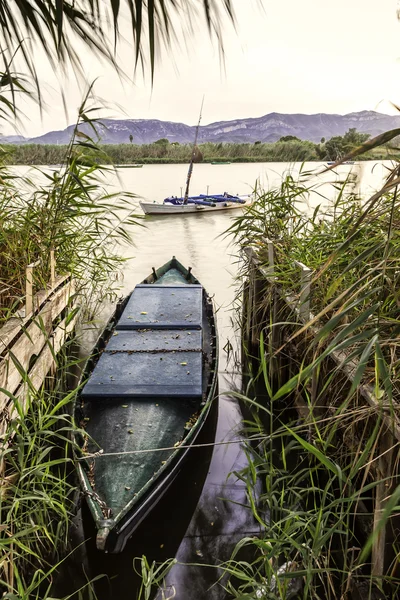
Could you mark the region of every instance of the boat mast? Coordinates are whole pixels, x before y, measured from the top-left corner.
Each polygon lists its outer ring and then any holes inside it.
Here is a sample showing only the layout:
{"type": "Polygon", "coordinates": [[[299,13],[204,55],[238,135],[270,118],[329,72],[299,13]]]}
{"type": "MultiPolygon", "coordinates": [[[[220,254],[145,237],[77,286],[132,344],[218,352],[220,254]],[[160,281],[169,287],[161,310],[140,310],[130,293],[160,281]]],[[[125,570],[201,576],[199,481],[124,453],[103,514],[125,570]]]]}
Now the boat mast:
{"type": "Polygon", "coordinates": [[[187,176],[185,194],[183,204],[188,204],[189,189],[190,181],[193,169],[194,160],[197,155],[197,145],[198,133],[201,119],[202,115],[202,110],[204,101],[204,97],[203,95],[198,123],[196,129],[195,138],[190,162],[187,176]]]}

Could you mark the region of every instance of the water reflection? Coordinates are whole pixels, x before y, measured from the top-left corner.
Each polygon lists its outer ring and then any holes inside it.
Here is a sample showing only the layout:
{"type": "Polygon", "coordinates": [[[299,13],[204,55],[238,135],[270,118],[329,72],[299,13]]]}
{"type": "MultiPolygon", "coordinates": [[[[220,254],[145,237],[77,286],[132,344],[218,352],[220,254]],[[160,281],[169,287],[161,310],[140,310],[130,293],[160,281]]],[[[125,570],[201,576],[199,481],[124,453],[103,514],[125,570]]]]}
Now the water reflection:
{"type": "Polygon", "coordinates": [[[195,233],[193,230],[194,223],[193,222],[193,218],[190,217],[190,215],[184,215],[182,220],[182,224],[183,236],[184,244],[188,252],[189,257],[191,261],[191,265],[198,263],[199,257],[195,242],[195,233]]]}
{"type": "MultiPolygon", "coordinates": [[[[165,583],[165,598],[169,594],[178,600],[190,598],[198,600],[206,599],[221,600],[227,597],[223,585],[222,572],[217,566],[229,559],[235,546],[243,537],[260,535],[260,526],[254,518],[250,509],[245,484],[234,474],[247,466],[247,459],[240,442],[241,413],[237,403],[224,395],[220,399],[220,417],[215,441],[236,442],[231,444],[215,446],[209,472],[201,495],[192,518],[177,552],[176,557],[180,564],[175,565],[167,576],[165,583]]],[[[157,600],[163,600],[163,591],[156,596],[157,600]]],[[[252,557],[241,555],[240,559],[249,559],[252,557]]]]}

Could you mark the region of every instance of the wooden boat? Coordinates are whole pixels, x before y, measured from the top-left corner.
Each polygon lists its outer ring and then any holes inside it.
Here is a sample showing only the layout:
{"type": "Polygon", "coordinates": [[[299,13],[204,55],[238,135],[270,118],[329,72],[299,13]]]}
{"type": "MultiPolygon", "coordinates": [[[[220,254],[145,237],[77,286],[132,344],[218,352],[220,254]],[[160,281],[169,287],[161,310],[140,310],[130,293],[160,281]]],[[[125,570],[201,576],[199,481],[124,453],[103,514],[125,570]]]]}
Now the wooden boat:
{"type": "Polygon", "coordinates": [[[194,202],[180,203],[176,204],[166,199],[163,204],[155,202],[140,202],[140,205],[145,214],[156,215],[187,214],[199,214],[205,212],[217,212],[241,208],[245,208],[251,205],[253,201],[253,197],[249,195],[240,195],[231,198],[227,197],[218,201],[212,198],[208,201],[206,195],[202,201],[194,202]],[[237,202],[238,198],[242,202],[237,202]]]}
{"type": "Polygon", "coordinates": [[[118,307],[98,342],[95,355],[88,363],[84,375],[87,380],[76,403],[75,411],[76,419],[85,430],[76,438],[81,454],[76,459],[79,482],[97,529],[96,545],[98,549],[113,552],[121,552],[129,538],[173,482],[205,423],[217,394],[218,348],[216,324],[212,301],[198,280],[174,258],[147,277],[118,307]]]}
{"type": "MultiPolygon", "coordinates": [[[[249,195],[242,196],[227,194],[205,194],[197,196],[189,196],[189,189],[194,163],[202,160],[202,156],[197,146],[197,142],[204,98],[203,98],[193,146],[187,175],[185,193],[183,197],[171,196],[164,199],[163,203],[153,202],[140,202],[140,205],[145,214],[158,215],[187,214],[198,214],[201,212],[213,212],[237,208],[251,203],[249,195]]],[[[224,164],[220,162],[217,164],[224,164]]]]}

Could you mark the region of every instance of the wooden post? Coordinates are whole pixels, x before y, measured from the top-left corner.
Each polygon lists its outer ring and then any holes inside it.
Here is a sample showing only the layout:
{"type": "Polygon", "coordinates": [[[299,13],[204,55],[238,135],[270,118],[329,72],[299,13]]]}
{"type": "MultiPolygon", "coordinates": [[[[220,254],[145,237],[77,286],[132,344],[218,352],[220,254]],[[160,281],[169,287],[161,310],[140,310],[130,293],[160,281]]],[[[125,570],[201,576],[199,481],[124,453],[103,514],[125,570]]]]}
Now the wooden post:
{"type": "Polygon", "coordinates": [[[269,239],[267,237],[266,241],[268,250],[268,263],[269,265],[267,271],[267,277],[268,277],[273,280],[275,279],[274,270],[274,247],[273,242],[269,239]]]}
{"type": "MultiPolygon", "coordinates": [[[[311,287],[312,269],[308,267],[299,261],[294,261],[295,265],[299,267],[301,271],[300,282],[300,293],[298,306],[300,318],[305,322],[310,321],[310,303],[311,287]]],[[[314,412],[317,395],[317,369],[314,368],[312,373],[311,394],[311,399],[312,407],[306,406],[304,416],[305,421],[309,421],[311,416],[311,412],[314,412]]]]}
{"type": "Polygon", "coordinates": [[[55,284],[55,253],[54,249],[51,249],[50,252],[50,278],[51,288],[54,288],[55,284]]]}
{"type": "Polygon", "coordinates": [[[26,267],[26,291],[25,312],[25,316],[27,316],[33,312],[33,268],[39,265],[40,261],[36,261],[35,263],[32,263],[26,267]]]}
{"type": "Polygon", "coordinates": [[[252,315],[251,320],[250,344],[251,353],[256,356],[258,356],[258,344],[259,338],[258,334],[259,326],[259,319],[258,321],[259,314],[257,300],[258,294],[259,274],[258,270],[253,263],[252,269],[251,286],[251,311],[252,315]]]}
{"type": "MultiPolygon", "coordinates": [[[[386,430],[381,433],[381,437],[379,441],[378,448],[379,457],[375,477],[379,479],[376,488],[375,494],[374,517],[373,527],[374,531],[378,528],[386,504],[396,484],[396,479],[393,466],[394,462],[394,447],[395,441],[390,431],[386,430]]],[[[393,547],[394,542],[392,532],[392,516],[376,535],[372,548],[372,575],[376,577],[381,577],[386,571],[387,567],[392,559],[388,554],[389,548],[393,547]]]]}
{"type": "Polygon", "coordinates": [[[281,327],[278,323],[278,292],[275,283],[276,282],[275,267],[274,245],[271,240],[267,239],[268,255],[268,261],[269,265],[268,270],[268,276],[271,286],[270,314],[271,330],[271,346],[272,354],[270,358],[269,376],[274,388],[279,386],[280,358],[275,354],[280,345],[281,331],[281,327]]]}
{"type": "Polygon", "coordinates": [[[276,289],[274,284],[276,280],[274,264],[275,264],[274,249],[274,245],[272,241],[267,238],[266,240],[268,251],[268,265],[267,276],[269,279],[272,286],[271,304],[272,308],[271,314],[272,332],[272,345],[273,353],[277,349],[279,341],[279,332],[277,324],[278,301],[278,297],[276,289]]]}
{"type": "Polygon", "coordinates": [[[305,322],[309,321],[310,317],[310,301],[311,287],[312,269],[308,267],[299,261],[294,261],[297,266],[301,269],[300,291],[299,306],[299,310],[300,316],[305,322]]]}

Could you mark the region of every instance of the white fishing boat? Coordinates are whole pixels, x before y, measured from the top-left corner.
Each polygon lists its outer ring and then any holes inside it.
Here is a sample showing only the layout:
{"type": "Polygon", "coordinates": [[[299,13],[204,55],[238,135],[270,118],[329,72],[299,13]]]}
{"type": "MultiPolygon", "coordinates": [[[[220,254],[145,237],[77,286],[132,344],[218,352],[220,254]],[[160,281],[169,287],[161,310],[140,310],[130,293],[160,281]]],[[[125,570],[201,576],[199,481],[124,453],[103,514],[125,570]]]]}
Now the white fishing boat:
{"type": "Polygon", "coordinates": [[[253,197],[249,195],[233,195],[226,192],[219,194],[201,194],[197,196],[189,196],[189,186],[194,163],[202,160],[202,155],[197,146],[197,141],[203,103],[201,105],[199,120],[196,129],[195,138],[190,162],[187,176],[185,193],[183,197],[172,196],[165,198],[163,202],[140,202],[140,205],[145,214],[154,215],[193,214],[199,214],[205,212],[217,212],[241,208],[248,206],[252,203],[253,197]]]}
{"type": "Polygon", "coordinates": [[[232,196],[228,195],[225,199],[217,201],[208,195],[205,199],[198,202],[189,200],[187,203],[179,202],[180,198],[165,199],[163,203],[155,202],[140,202],[140,205],[145,214],[154,215],[189,214],[198,214],[206,212],[217,212],[242,208],[250,206],[253,201],[253,196],[249,195],[232,196]]]}

